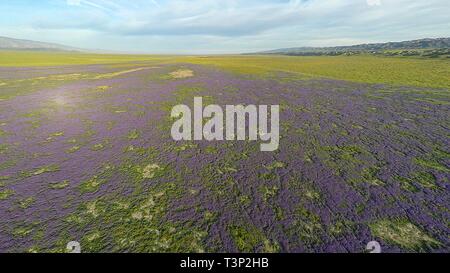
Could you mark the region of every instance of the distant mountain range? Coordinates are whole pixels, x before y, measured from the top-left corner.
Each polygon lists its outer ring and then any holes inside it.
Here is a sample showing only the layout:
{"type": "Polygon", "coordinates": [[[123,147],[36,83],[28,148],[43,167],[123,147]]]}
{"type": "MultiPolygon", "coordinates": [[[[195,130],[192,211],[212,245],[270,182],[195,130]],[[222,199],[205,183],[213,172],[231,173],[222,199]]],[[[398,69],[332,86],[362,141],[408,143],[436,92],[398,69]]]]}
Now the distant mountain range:
{"type": "Polygon", "coordinates": [[[378,43],[370,44],[364,44],[349,46],[323,47],[303,47],[279,49],[255,53],[256,54],[270,54],[293,55],[305,56],[310,55],[348,55],[364,53],[370,53],[374,54],[379,53],[395,55],[400,54],[399,51],[404,53],[400,55],[406,54],[415,55],[414,53],[419,54],[420,51],[437,52],[449,54],[448,50],[450,49],[450,38],[438,38],[434,39],[423,39],[399,42],[378,43]]]}
{"type": "Polygon", "coordinates": [[[41,42],[28,40],[17,39],[5,37],[0,37],[0,50],[20,50],[43,51],[84,51],[84,50],[76,48],[58,44],[41,42]]]}

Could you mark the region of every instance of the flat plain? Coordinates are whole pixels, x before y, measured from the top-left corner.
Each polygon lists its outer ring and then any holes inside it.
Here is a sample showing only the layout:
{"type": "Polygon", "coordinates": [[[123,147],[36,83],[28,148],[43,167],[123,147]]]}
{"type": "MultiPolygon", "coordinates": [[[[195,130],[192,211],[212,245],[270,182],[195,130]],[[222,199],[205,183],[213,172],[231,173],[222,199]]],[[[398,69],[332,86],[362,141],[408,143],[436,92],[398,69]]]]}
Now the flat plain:
{"type": "Polygon", "coordinates": [[[0,252],[64,252],[68,241],[79,241],[84,252],[364,252],[368,241],[380,241],[384,252],[448,252],[450,243],[449,220],[450,136],[450,60],[368,56],[312,57],[265,56],[154,56],[2,51],[0,55],[0,252]],[[275,153],[260,153],[258,142],[174,142],[170,135],[172,107],[181,103],[192,105],[194,96],[202,96],[206,104],[279,104],[281,108],[281,148],[275,153]]]}

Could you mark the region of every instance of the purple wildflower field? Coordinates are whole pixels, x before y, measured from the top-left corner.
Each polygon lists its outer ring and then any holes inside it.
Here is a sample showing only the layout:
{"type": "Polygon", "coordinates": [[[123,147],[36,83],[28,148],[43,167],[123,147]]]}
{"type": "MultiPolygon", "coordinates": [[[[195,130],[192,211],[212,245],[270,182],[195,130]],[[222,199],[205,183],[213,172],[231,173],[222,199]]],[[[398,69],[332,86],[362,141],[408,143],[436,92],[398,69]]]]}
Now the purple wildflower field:
{"type": "Polygon", "coordinates": [[[384,252],[446,252],[450,250],[449,216],[450,202],[449,187],[450,169],[448,96],[436,98],[443,89],[360,83],[279,73],[266,77],[233,73],[209,66],[185,63],[163,64],[151,62],[113,65],[86,65],[55,67],[0,68],[0,252],[64,252],[69,241],[79,241],[85,252],[364,252],[368,242],[375,240],[381,243],[384,252]],[[280,104],[280,149],[275,152],[260,152],[258,141],[210,142],[205,141],[175,142],[170,135],[172,107],[181,103],[192,106],[194,96],[202,96],[205,104],[256,104],[280,104]]]}

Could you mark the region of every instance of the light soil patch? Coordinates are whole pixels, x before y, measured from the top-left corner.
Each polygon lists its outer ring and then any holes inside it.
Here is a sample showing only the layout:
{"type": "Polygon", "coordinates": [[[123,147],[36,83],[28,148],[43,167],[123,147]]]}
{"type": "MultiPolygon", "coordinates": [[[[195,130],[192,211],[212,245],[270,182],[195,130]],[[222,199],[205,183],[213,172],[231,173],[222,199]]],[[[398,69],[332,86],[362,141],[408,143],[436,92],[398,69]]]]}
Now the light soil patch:
{"type": "Polygon", "coordinates": [[[404,249],[416,251],[424,251],[429,248],[434,248],[439,246],[440,244],[438,241],[432,238],[425,233],[418,227],[406,220],[402,219],[397,219],[395,220],[383,220],[373,223],[369,225],[371,229],[373,235],[386,241],[397,245],[404,249]]]}
{"type": "Polygon", "coordinates": [[[149,199],[142,204],[139,208],[139,209],[132,213],[132,218],[136,220],[145,220],[150,221],[153,219],[153,215],[151,214],[151,210],[155,205],[156,204],[153,198],[151,196],[149,199]]]}
{"type": "Polygon", "coordinates": [[[154,67],[141,67],[143,68],[139,68],[127,70],[117,72],[102,74],[95,77],[93,78],[96,79],[110,79],[119,76],[127,74],[144,70],[151,69],[154,67]]]}
{"type": "Polygon", "coordinates": [[[97,92],[104,92],[110,89],[112,87],[108,86],[98,86],[96,89],[97,92]]]}
{"type": "Polygon", "coordinates": [[[97,203],[98,202],[94,201],[87,204],[87,213],[91,215],[95,218],[97,218],[100,214],[100,212],[97,207],[97,203]]]}
{"type": "Polygon", "coordinates": [[[182,69],[175,71],[171,73],[170,74],[171,77],[175,79],[180,79],[192,77],[194,76],[194,72],[192,70],[186,69],[182,69]]]}
{"type": "Polygon", "coordinates": [[[157,174],[157,172],[162,170],[162,169],[159,165],[155,164],[149,164],[151,165],[147,165],[143,170],[143,178],[146,179],[150,179],[154,178],[157,174]]]}

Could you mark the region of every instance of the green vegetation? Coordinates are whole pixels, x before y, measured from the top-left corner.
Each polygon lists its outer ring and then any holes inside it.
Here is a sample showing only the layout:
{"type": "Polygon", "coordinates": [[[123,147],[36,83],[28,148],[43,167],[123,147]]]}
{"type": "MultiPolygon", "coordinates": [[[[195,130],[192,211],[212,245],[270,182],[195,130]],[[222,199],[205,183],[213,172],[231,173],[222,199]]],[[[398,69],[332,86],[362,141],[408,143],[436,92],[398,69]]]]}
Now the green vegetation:
{"type": "Polygon", "coordinates": [[[34,230],[33,226],[22,226],[14,229],[12,233],[13,235],[13,236],[22,238],[27,236],[30,235],[33,231],[34,230]]]}
{"type": "Polygon", "coordinates": [[[33,197],[28,197],[28,198],[20,200],[18,203],[20,208],[22,209],[26,209],[32,206],[35,201],[35,198],[33,197]]]}
{"type": "Polygon", "coordinates": [[[7,199],[12,195],[14,194],[14,191],[8,189],[6,190],[0,191],[0,202],[1,200],[5,200],[7,199]]]}
{"type": "Polygon", "coordinates": [[[445,166],[434,159],[430,159],[428,160],[420,158],[417,158],[413,161],[417,164],[421,166],[440,171],[445,172],[450,172],[450,169],[445,166]]]}
{"type": "Polygon", "coordinates": [[[168,57],[147,55],[131,55],[109,54],[94,54],[59,52],[44,52],[22,51],[0,51],[0,66],[14,67],[33,66],[48,66],[71,65],[96,64],[110,64],[128,62],[155,61],[163,61],[168,59],[168,57]]]}
{"type": "Polygon", "coordinates": [[[242,252],[248,253],[255,252],[255,248],[263,241],[264,237],[262,233],[255,227],[249,226],[247,223],[246,226],[233,226],[229,227],[230,234],[238,250],[242,252]]]}
{"type": "Polygon", "coordinates": [[[260,190],[263,197],[264,202],[267,202],[268,200],[277,196],[279,192],[279,187],[275,186],[270,187],[265,185],[261,187],[261,190],[260,190]]]}
{"type": "Polygon", "coordinates": [[[297,236],[302,243],[306,246],[310,247],[321,243],[324,230],[320,217],[316,214],[309,210],[299,205],[295,212],[294,220],[292,224],[289,228],[289,232],[293,235],[297,236]]]}
{"type": "Polygon", "coordinates": [[[58,165],[54,164],[51,165],[45,166],[44,166],[40,168],[37,168],[33,170],[29,171],[24,171],[20,174],[25,178],[35,176],[43,175],[43,174],[56,172],[60,171],[60,167],[58,165]]]}
{"type": "Polygon", "coordinates": [[[63,189],[69,186],[70,182],[68,180],[64,180],[64,181],[57,183],[59,182],[53,183],[51,183],[50,186],[51,189],[58,190],[63,189]]]}
{"type": "Polygon", "coordinates": [[[140,134],[138,130],[134,129],[135,130],[130,131],[127,136],[128,140],[135,140],[139,138],[140,134]]]}
{"type": "Polygon", "coordinates": [[[426,172],[417,172],[419,173],[415,173],[413,176],[417,183],[426,188],[435,188],[436,186],[436,178],[432,173],[426,172]]]}
{"type": "Polygon", "coordinates": [[[181,58],[186,62],[200,64],[213,65],[233,72],[258,75],[269,75],[275,72],[287,72],[305,76],[322,77],[344,80],[369,83],[383,83],[397,85],[444,88],[450,88],[450,60],[397,58],[368,56],[338,56],[334,57],[330,56],[304,57],[282,56],[220,56],[218,57],[189,57],[181,58]]]}
{"type": "Polygon", "coordinates": [[[107,182],[105,179],[99,179],[98,176],[94,176],[92,179],[85,181],[80,184],[80,191],[82,194],[89,193],[94,193],[96,192],[101,188],[99,187],[107,182]]]}
{"type": "Polygon", "coordinates": [[[358,82],[427,87],[450,88],[450,59],[428,59],[387,57],[366,55],[352,56],[248,56],[241,55],[231,56],[166,56],[144,55],[117,55],[50,52],[30,52],[0,51],[0,66],[16,67],[25,66],[48,66],[94,64],[108,64],[132,62],[141,63],[151,62],[156,63],[189,63],[205,65],[212,65],[232,72],[265,76],[281,72],[293,73],[298,77],[321,77],[358,82]]]}
{"type": "Polygon", "coordinates": [[[395,244],[404,249],[414,251],[425,251],[431,248],[439,247],[440,243],[426,234],[418,227],[407,220],[403,219],[397,219],[393,220],[383,220],[373,223],[369,225],[373,235],[386,241],[386,242],[395,244]]]}

